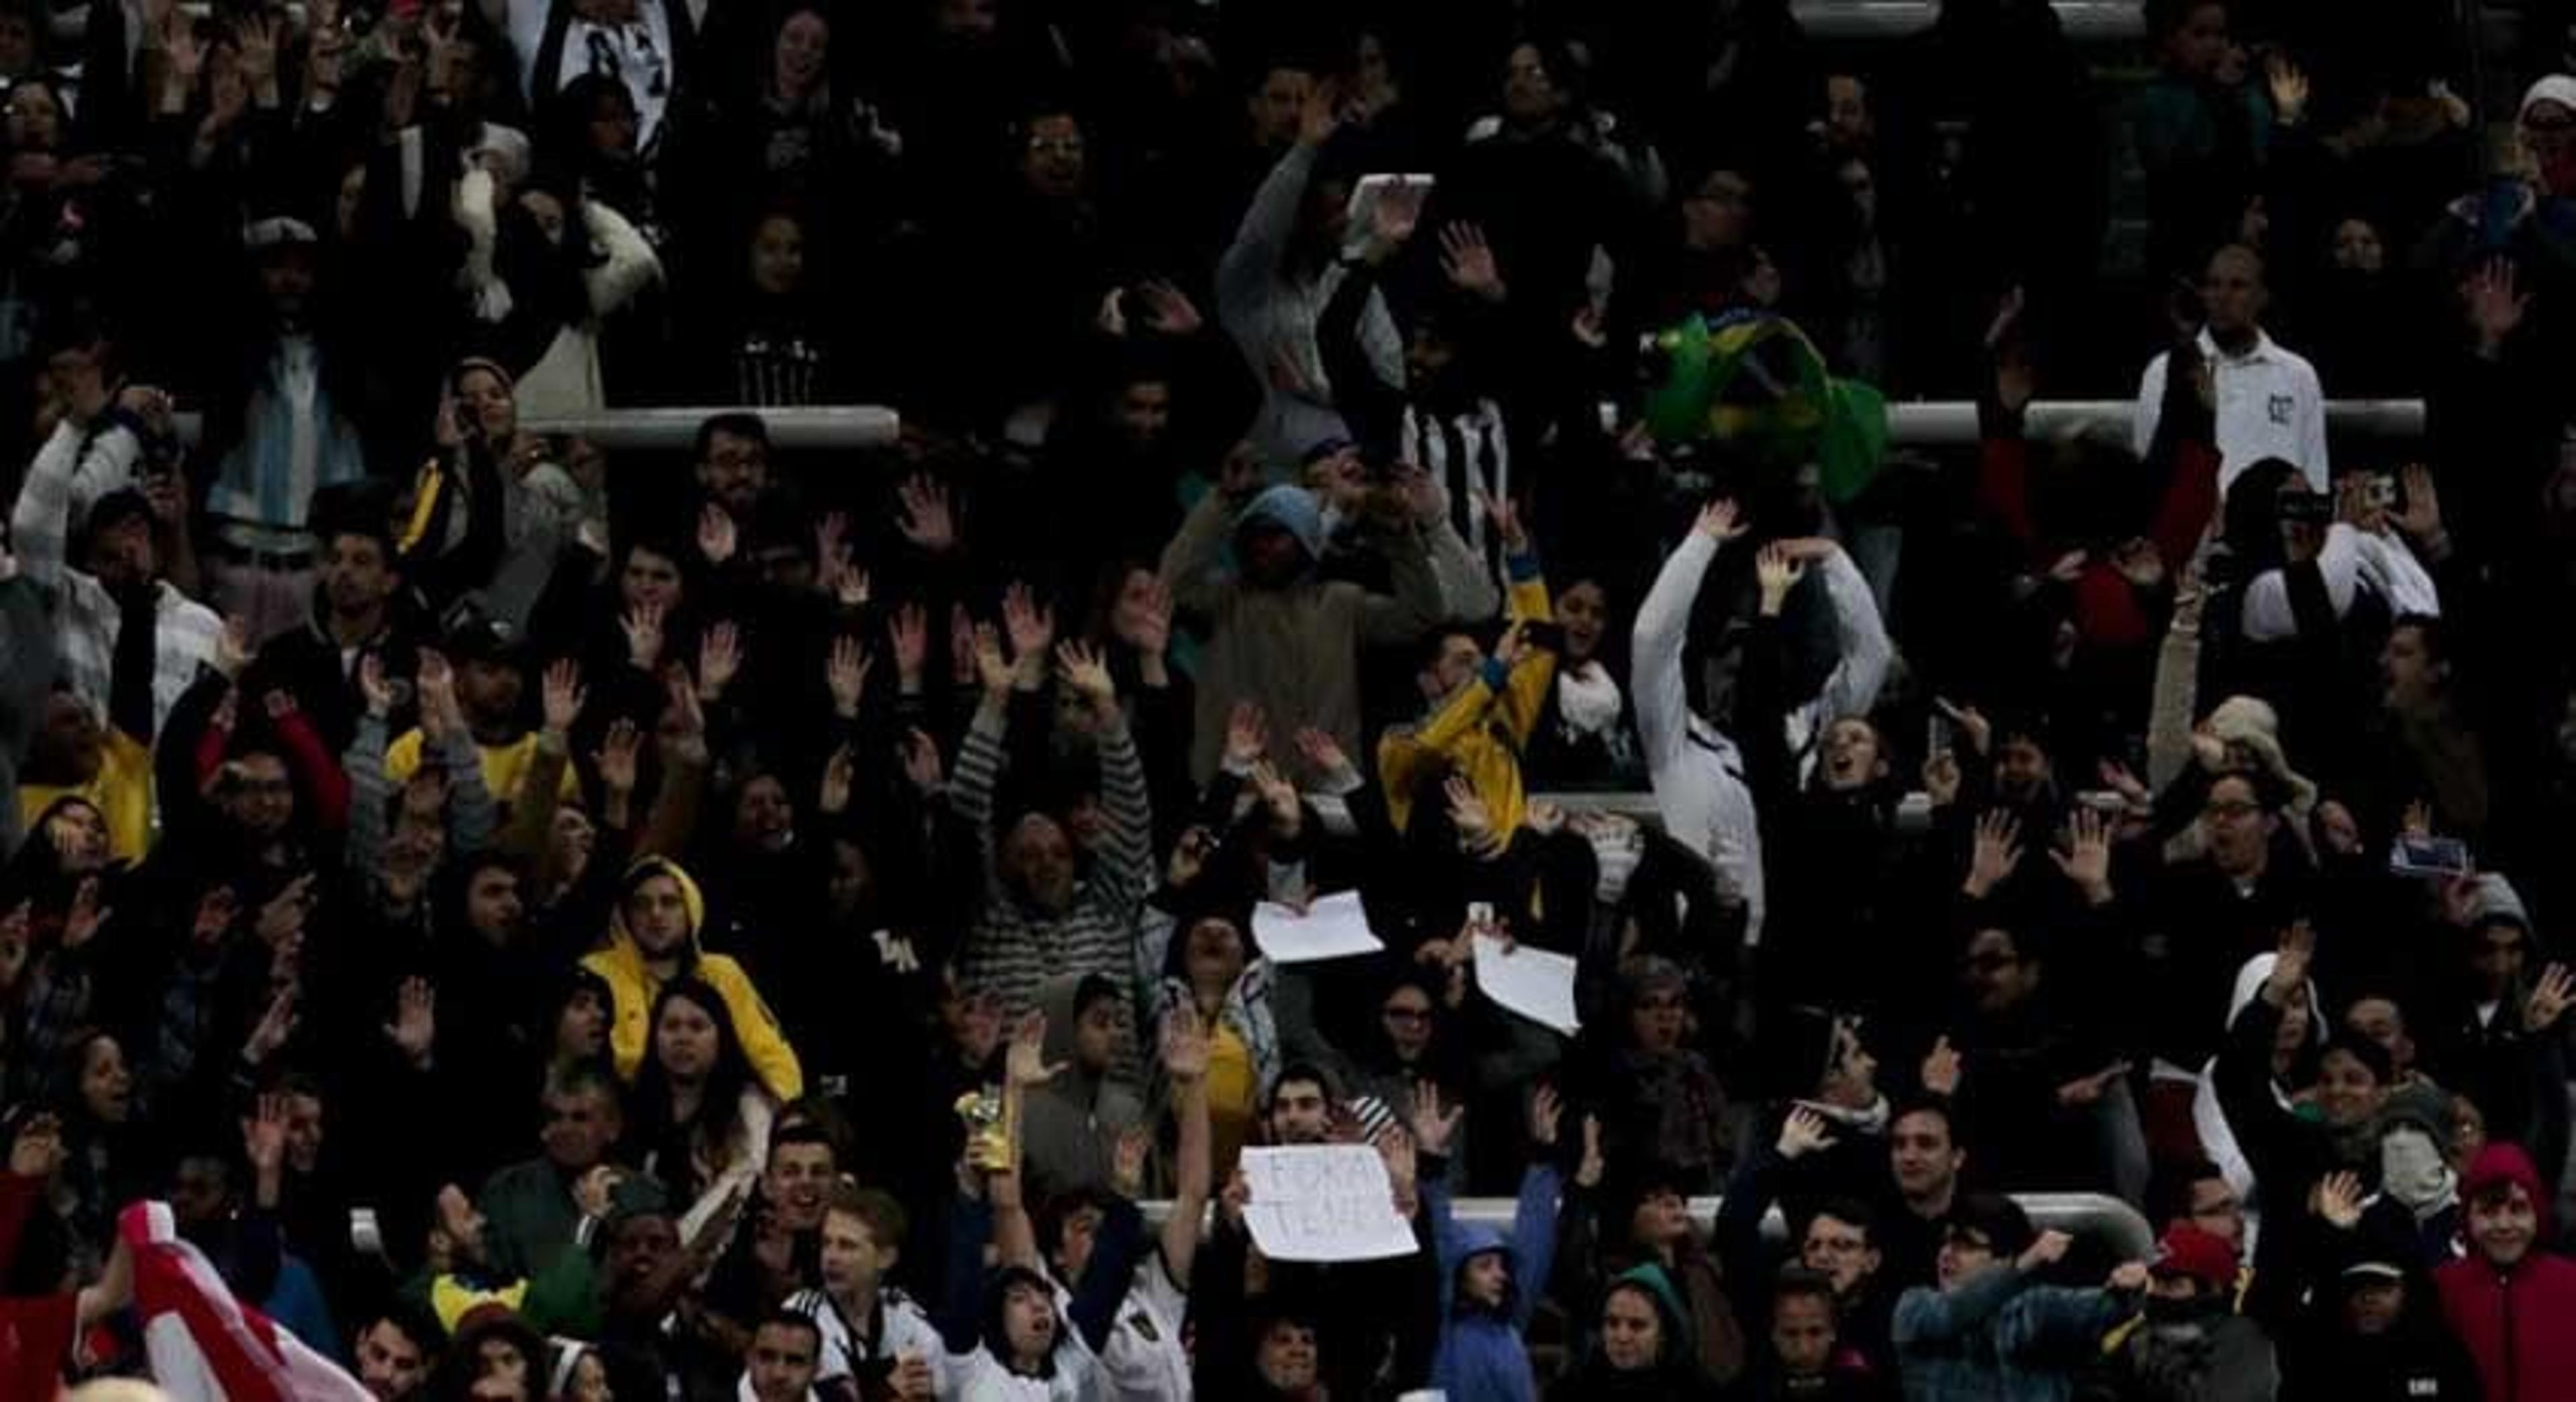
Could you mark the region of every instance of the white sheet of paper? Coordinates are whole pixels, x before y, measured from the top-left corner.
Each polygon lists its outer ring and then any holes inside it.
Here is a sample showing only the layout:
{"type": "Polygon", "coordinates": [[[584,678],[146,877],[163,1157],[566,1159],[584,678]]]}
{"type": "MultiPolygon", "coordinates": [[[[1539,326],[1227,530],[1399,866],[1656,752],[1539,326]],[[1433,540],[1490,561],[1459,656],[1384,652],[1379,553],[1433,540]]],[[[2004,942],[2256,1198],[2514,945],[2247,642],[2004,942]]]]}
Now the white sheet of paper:
{"type": "Polygon", "coordinates": [[[1253,935],[1264,955],[1275,964],[1311,962],[1384,951],[1384,943],[1370,931],[1357,890],[1326,895],[1313,901],[1304,915],[1287,906],[1271,902],[1260,903],[1254,912],[1253,935]]]}
{"type": "Polygon", "coordinates": [[[1576,961],[1571,957],[1523,945],[1507,951],[1499,939],[1480,934],[1474,938],[1474,970],[1478,989],[1501,1007],[1569,1036],[1580,1028],[1575,1003],[1576,961]]]}
{"type": "Polygon", "coordinates": [[[1376,1150],[1370,1145],[1307,1145],[1245,1148],[1240,1161],[1250,1189],[1245,1222],[1263,1255],[1280,1261],[1333,1262],[1371,1260],[1413,1254],[1420,1249],[1409,1223],[1395,1210],[1388,1173],[1376,1150]]]}

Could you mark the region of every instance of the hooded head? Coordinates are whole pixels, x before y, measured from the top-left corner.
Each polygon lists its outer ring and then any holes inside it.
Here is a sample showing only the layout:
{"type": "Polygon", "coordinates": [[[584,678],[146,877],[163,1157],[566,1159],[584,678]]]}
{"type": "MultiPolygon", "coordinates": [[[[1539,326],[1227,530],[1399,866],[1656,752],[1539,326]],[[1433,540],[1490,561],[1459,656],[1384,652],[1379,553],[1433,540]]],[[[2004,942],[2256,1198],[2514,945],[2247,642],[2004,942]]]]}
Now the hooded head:
{"type": "Polygon", "coordinates": [[[621,885],[611,928],[611,945],[633,949],[646,963],[674,961],[684,968],[695,960],[705,913],[703,894],[688,873],[677,864],[661,857],[648,857],[633,863],[621,885]]]}
{"type": "Polygon", "coordinates": [[[1473,1313],[1507,1316],[1515,1309],[1514,1250],[1497,1228],[1484,1223],[1462,1222],[1457,1224],[1461,1253],[1451,1285],[1451,1312],[1462,1315],[1473,1313]]]}
{"type": "Polygon", "coordinates": [[[2509,1270],[2519,1265],[2550,1230],[2549,1198],[2527,1153],[2512,1143],[2492,1143],[2473,1160],[2462,1182],[2466,1237],[2473,1251],[2495,1269],[2509,1270]]]}
{"type": "Polygon", "coordinates": [[[1678,1290],[1662,1266],[1647,1263],[1618,1275],[1603,1292],[1598,1337],[1599,1363],[1615,1373],[1631,1374],[1676,1366],[1696,1355],[1689,1320],[1678,1290]]]}
{"type": "Polygon", "coordinates": [[[1235,535],[1238,559],[1246,579],[1257,586],[1276,588],[1292,583],[1321,560],[1327,540],[1321,506],[1313,494],[1301,487],[1286,484],[1269,487],[1253,499],[1237,517],[1235,535]]]}

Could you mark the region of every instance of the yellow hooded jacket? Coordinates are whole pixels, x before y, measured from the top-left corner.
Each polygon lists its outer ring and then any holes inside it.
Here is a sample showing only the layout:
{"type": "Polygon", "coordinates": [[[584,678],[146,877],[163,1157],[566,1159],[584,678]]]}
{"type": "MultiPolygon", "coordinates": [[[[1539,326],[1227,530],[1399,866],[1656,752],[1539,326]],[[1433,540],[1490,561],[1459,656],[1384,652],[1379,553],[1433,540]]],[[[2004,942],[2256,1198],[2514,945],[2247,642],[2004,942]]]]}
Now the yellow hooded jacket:
{"type": "MultiPolygon", "coordinates": [[[[1532,648],[1506,673],[1489,658],[1486,671],[1459,688],[1427,721],[1415,729],[1390,729],[1381,739],[1378,752],[1381,780],[1391,822],[1400,831],[1407,830],[1421,775],[1443,761],[1468,780],[1486,806],[1494,834],[1507,842],[1521,825],[1527,806],[1518,759],[1544,712],[1557,669],[1554,653],[1532,648]]],[[[1512,575],[1506,616],[1513,621],[1544,622],[1552,618],[1552,600],[1534,557],[1515,557],[1506,563],[1512,575]]]]}
{"type": "MultiPolygon", "coordinates": [[[[661,857],[646,857],[630,866],[620,892],[629,892],[646,875],[667,875],[679,884],[689,920],[687,970],[723,998],[752,1069],[762,1086],[782,1104],[798,1098],[803,1088],[801,1065],[772,1013],[741,966],[727,955],[704,953],[698,943],[705,916],[703,893],[684,868],[661,857]]],[[[605,945],[584,957],[582,964],[609,984],[614,1006],[609,1039],[618,1074],[631,1082],[650,1044],[649,1016],[662,984],[650,971],[625,922],[622,894],[605,945]]]]}

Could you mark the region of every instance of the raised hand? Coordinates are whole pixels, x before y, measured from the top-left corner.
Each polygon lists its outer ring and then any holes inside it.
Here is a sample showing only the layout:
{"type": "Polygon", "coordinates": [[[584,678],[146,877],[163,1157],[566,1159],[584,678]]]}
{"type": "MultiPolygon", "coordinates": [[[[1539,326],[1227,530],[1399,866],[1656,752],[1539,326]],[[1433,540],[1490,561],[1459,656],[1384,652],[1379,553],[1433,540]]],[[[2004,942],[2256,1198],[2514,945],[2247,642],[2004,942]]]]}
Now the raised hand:
{"type": "Polygon", "coordinates": [[[2576,976],[2563,964],[2551,963],[2544,968],[2524,1005],[2523,1024],[2526,1032],[2535,1035],[2548,1031],[2563,1016],[2576,992],[2576,976]]]}
{"type": "Polygon", "coordinates": [[[1251,780],[1272,820],[1274,829],[1284,837],[1293,836],[1300,828],[1302,821],[1302,802],[1296,786],[1284,778],[1271,762],[1265,759],[1254,764],[1251,780]]]}
{"type": "Polygon", "coordinates": [[[2391,518],[2398,529],[2419,542],[2432,540],[2443,533],[2443,521],[2436,483],[2430,469],[2423,463],[2410,463],[2401,470],[2401,486],[2405,507],[2391,518]]]}
{"type": "Polygon", "coordinates": [[[705,717],[685,671],[675,665],[664,676],[666,699],[659,722],[659,734],[668,754],[691,763],[703,763],[708,758],[705,717]]]}
{"type": "Polygon", "coordinates": [[[215,641],[215,654],[212,664],[216,671],[228,679],[237,679],[253,658],[248,619],[240,617],[226,617],[215,641]]]}
{"type": "Polygon", "coordinates": [[[1040,603],[1025,584],[1015,582],[1006,589],[1003,601],[1004,624],[1012,646],[1014,661],[1044,657],[1054,640],[1054,621],[1051,606],[1040,603]]]}
{"type": "Polygon", "coordinates": [[[730,514],[723,507],[709,502],[702,507],[697,523],[695,540],[701,555],[710,565],[721,567],[732,559],[738,548],[738,529],[730,514]]]}
{"type": "Polygon", "coordinates": [[[1043,1056],[1047,1022],[1043,1013],[1032,1010],[1022,1018],[1014,1032],[1006,1055],[1006,1073],[1012,1083],[1025,1088],[1046,1084],[1067,1069],[1069,1062],[1048,1063],[1043,1056]]]}
{"type": "Polygon", "coordinates": [[[908,542],[927,553],[940,554],[955,548],[958,540],[950,494],[945,486],[926,474],[916,474],[898,487],[899,511],[896,522],[908,542]]]}
{"type": "Polygon", "coordinates": [[[283,1097],[276,1094],[262,1094],[257,1098],[252,1115],[243,1120],[242,1129],[246,1159],[256,1172],[264,1176],[274,1175],[282,1168],[286,1133],[286,1114],[283,1097]]]}
{"type": "Polygon", "coordinates": [[[1132,1199],[1141,1196],[1144,1190],[1145,1172],[1153,1140],[1151,1131],[1142,1125],[1130,1125],[1119,1132],[1113,1144],[1112,1187],[1119,1195],[1132,1199]]]}
{"type": "Polygon", "coordinates": [[[854,763],[849,747],[843,744],[836,749],[827,762],[818,790],[817,809],[821,814],[836,816],[846,811],[851,798],[854,779],[854,763]]]}
{"type": "Polygon", "coordinates": [[[542,711],[544,732],[560,737],[567,735],[576,723],[586,702],[586,694],[580,684],[579,664],[568,657],[552,662],[545,670],[542,680],[542,711]]]}
{"type": "Polygon", "coordinates": [[[1428,1081],[1417,1083],[1412,1093],[1409,1123],[1419,1154],[1444,1156],[1464,1114],[1464,1107],[1445,1107],[1438,1086],[1428,1081]]]}
{"type": "Polygon", "coordinates": [[[1055,648],[1057,674],[1060,681],[1083,697],[1098,715],[1106,716],[1114,712],[1117,706],[1116,686],[1100,653],[1078,640],[1068,640],[1055,648]]]}
{"type": "Polygon", "coordinates": [[[1597,1188],[1606,1176],[1607,1164],[1601,1141],[1601,1123],[1595,1115],[1588,1113],[1582,1119],[1583,1146],[1574,1181],[1584,1188],[1597,1188]]]}
{"type": "Polygon", "coordinates": [[[2522,324],[2532,297],[2518,288],[2518,272],[2511,259],[2499,256],[2480,266],[2467,281],[2464,291],[2465,312],[2483,353],[2492,356],[2522,324]]]}
{"type": "Polygon", "coordinates": [[[2275,965],[2262,990],[2262,996],[2276,1008],[2286,1008],[2294,995],[2306,982],[2316,947],[2316,937],[2313,929],[2305,919],[2294,922],[2280,937],[2275,965]]]}
{"type": "Polygon", "coordinates": [[[926,668],[928,647],[926,613],[921,604],[908,602],[895,609],[889,619],[888,627],[901,689],[907,693],[919,692],[926,668]]]}
{"type": "Polygon", "coordinates": [[[2141,1261],[2128,1261],[2116,1266],[2106,1279],[2105,1289],[2112,1292],[2133,1294],[2140,1293],[2149,1288],[2153,1277],[2148,1263],[2141,1261]]]}
{"type": "Polygon", "coordinates": [[[1557,1142],[1564,1107],[1561,1096],[1553,1086],[1543,1084],[1533,1093],[1528,1112],[1530,1141],[1536,1147],[1543,1150],[1553,1148],[1557,1142]]]}
{"type": "Polygon", "coordinates": [[[1963,889],[1971,898],[1982,898],[2009,877],[2017,867],[2022,855],[2019,824],[2007,811],[1993,810],[1982,816],[1976,824],[1972,853],[1971,870],[1963,889]]]}
{"type": "Polygon", "coordinates": [[[845,719],[854,719],[858,715],[868,674],[874,663],[856,638],[841,634],[834,639],[827,664],[827,683],[836,714],[845,719]]]}
{"type": "Polygon", "coordinates": [[[601,747],[592,753],[593,767],[604,789],[611,795],[631,795],[638,782],[638,760],[643,734],[631,719],[621,717],[612,723],[602,737],[601,747]]]}
{"type": "Polygon", "coordinates": [[[1449,814],[1458,832],[1461,849],[1472,855],[1488,857],[1498,854],[1505,843],[1495,831],[1487,807],[1472,785],[1463,776],[1452,775],[1443,787],[1449,814]]]}
{"type": "Polygon", "coordinates": [[[1112,614],[1113,632],[1121,641],[1143,657],[1160,657],[1168,650],[1173,606],[1169,588],[1156,578],[1142,597],[1132,601],[1122,595],[1112,614]]]}
{"type": "Polygon", "coordinates": [[[626,639],[631,663],[640,670],[651,671],[657,668],[664,648],[667,607],[659,601],[650,601],[628,610],[620,619],[620,627],[626,639]]]}
{"type": "Polygon", "coordinates": [[[1224,765],[1229,770],[1246,771],[1267,753],[1269,731],[1266,714],[1261,707],[1251,701],[1238,701],[1230,711],[1223,755],[1224,765]]]}
{"type": "Polygon", "coordinates": [[[1460,222],[1447,225],[1441,231],[1443,273],[1454,288],[1490,303],[1501,303],[1507,299],[1508,291],[1495,257],[1480,226],[1473,223],[1460,222]]]}
{"type": "Polygon", "coordinates": [[[707,703],[716,701],[739,672],[743,658],[739,629],[732,621],[718,621],[702,635],[699,653],[697,687],[700,700],[707,703]]]}
{"type": "Polygon", "coordinates": [[[1372,207],[1369,234],[1373,254],[1381,259],[1402,247],[1415,234],[1428,192],[1426,188],[1398,177],[1380,191],[1379,198],[1372,207]]]}
{"type": "Polygon", "coordinates": [[[2283,126],[2296,125],[2305,114],[2310,95],[2310,82],[2303,70],[2283,52],[2276,49],[2267,55],[2265,62],[2266,84],[2278,122],[2283,126]]]}
{"type": "Polygon", "coordinates": [[[1194,1007],[1182,1001],[1166,1016],[1160,1035],[1160,1054],[1167,1076],[1177,1084],[1189,1084],[1203,1079],[1208,1072],[1211,1055],[1211,1042],[1208,1030],[1194,1007]]]}
{"type": "Polygon", "coordinates": [[[1777,617],[1791,591],[1804,576],[1807,565],[1804,559],[1794,556],[1779,541],[1761,547],[1756,556],[1757,580],[1760,593],[1760,610],[1764,617],[1777,617]]]}
{"type": "Polygon", "coordinates": [[[436,1036],[435,987],[425,978],[415,976],[403,979],[398,991],[395,1017],[382,1028],[383,1034],[411,1064],[424,1066],[429,1062],[436,1036]]]}
{"type": "Polygon", "coordinates": [[[973,625],[971,635],[975,669],[987,698],[997,704],[1013,688],[1014,670],[1004,656],[998,631],[990,624],[978,623],[973,625]]]}
{"type": "Polygon", "coordinates": [[[1293,741],[1299,753],[1320,778],[1342,775],[1353,770],[1348,757],[1331,734],[1314,727],[1299,727],[1294,734],[1293,741]]]}
{"type": "Polygon", "coordinates": [[[1962,1078],[1964,1061],[1945,1034],[1938,1038],[1922,1064],[1920,1078],[1925,1090],[1936,1095],[1955,1096],[1962,1078]]]}
{"type": "Polygon", "coordinates": [[[2359,1225],[2363,1212],[2364,1193],[2359,1179],[2354,1173],[2338,1171],[2319,1179],[2311,1195],[2311,1212],[2337,1230],[2350,1231],[2359,1225]]]}
{"type": "Polygon", "coordinates": [[[1700,534],[1721,544],[1740,538],[1750,529],[1750,522],[1743,517],[1740,506],[1732,497],[1716,497],[1705,504],[1697,517],[1694,529],[1700,534]]]}
{"type": "Polygon", "coordinates": [[[2102,818],[2090,809],[2077,808],[2070,822],[2068,851],[2062,852],[2051,849],[2050,856],[2061,872],[2095,905],[2107,904],[2112,895],[2109,874],[2111,851],[2110,837],[2102,818]]]}
{"type": "Polygon", "coordinates": [[[1807,1155],[1831,1148],[1835,1140],[1824,1117],[1811,1108],[1801,1105],[1793,1105],[1784,1120],[1776,1146],[1779,1156],[1786,1161],[1794,1161],[1807,1155]]]}
{"type": "Polygon", "coordinates": [[[264,943],[274,948],[302,933],[307,916],[314,902],[312,893],[315,877],[309,873],[295,879],[262,905],[255,924],[255,932],[264,943]]]}

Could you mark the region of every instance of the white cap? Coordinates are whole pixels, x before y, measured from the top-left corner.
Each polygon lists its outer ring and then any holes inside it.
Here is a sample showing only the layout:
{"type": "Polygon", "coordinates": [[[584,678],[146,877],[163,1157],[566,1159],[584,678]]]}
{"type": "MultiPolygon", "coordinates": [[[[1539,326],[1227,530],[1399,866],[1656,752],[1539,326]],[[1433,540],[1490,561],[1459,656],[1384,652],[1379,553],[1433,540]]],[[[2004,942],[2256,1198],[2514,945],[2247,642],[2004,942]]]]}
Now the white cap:
{"type": "Polygon", "coordinates": [[[2524,95],[2517,110],[2517,121],[2529,119],[2534,106],[2543,102],[2553,102],[2576,114],[2576,76],[2565,74],[2552,74],[2535,81],[2524,95]]]}

